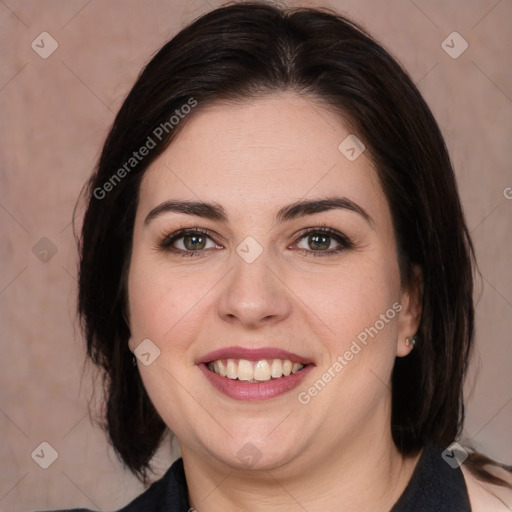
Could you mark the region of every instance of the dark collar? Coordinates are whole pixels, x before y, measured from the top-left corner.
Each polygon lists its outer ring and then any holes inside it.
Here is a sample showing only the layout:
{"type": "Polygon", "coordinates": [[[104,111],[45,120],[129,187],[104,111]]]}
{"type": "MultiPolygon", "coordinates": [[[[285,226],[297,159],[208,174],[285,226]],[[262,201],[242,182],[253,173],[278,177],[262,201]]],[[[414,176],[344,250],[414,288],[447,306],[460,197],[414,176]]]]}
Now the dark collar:
{"type": "MultiPolygon", "coordinates": [[[[424,449],[409,483],[403,493],[390,512],[471,512],[467,490],[462,472],[458,466],[455,470],[441,457],[442,449],[434,446],[429,446],[424,449]]],[[[144,511],[159,512],[188,512],[190,506],[188,500],[188,490],[182,461],[180,457],[172,465],[162,478],[156,482],[146,491],[119,512],[140,512],[144,511]]]]}
{"type": "Polygon", "coordinates": [[[431,445],[424,449],[409,483],[399,499],[392,508],[390,512],[471,512],[468,494],[463,474],[459,467],[453,468],[441,457],[444,449],[431,445]]]}
{"type": "Polygon", "coordinates": [[[161,479],[153,483],[146,491],[125,507],[117,512],[189,512],[188,491],[187,484],[185,476],[182,457],[174,462],[161,479]]]}

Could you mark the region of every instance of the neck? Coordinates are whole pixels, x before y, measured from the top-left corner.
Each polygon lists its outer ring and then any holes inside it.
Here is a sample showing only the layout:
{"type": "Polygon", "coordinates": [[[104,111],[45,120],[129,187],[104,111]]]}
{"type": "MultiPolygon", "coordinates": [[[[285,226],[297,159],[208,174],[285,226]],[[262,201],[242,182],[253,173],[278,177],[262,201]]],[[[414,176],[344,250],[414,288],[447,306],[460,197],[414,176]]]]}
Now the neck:
{"type": "Polygon", "coordinates": [[[240,470],[182,447],[183,460],[188,484],[190,505],[199,512],[218,512],[227,510],[260,512],[303,511],[314,512],[334,509],[341,512],[388,511],[398,499],[408,484],[420,455],[405,459],[397,450],[390,434],[381,424],[369,425],[355,437],[341,442],[335,438],[330,445],[324,440],[323,450],[319,450],[314,443],[309,451],[278,467],[268,470],[240,470]]]}

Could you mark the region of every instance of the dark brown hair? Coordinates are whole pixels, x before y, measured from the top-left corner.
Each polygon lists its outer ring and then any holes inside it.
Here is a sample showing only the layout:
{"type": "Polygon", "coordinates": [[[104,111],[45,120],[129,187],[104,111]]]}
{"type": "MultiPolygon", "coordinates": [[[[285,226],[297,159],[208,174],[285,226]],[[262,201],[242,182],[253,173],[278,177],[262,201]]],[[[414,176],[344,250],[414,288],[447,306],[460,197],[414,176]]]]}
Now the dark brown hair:
{"type": "Polygon", "coordinates": [[[204,106],[221,101],[245,101],[267,94],[289,90],[318,100],[341,117],[362,140],[375,167],[393,217],[403,287],[412,283],[414,266],[420,266],[423,276],[422,314],[416,347],[407,358],[397,358],[392,377],[392,438],[402,454],[414,454],[431,442],[445,448],[460,435],[464,416],[463,387],[474,334],[473,280],[474,252],[457,192],[455,177],[443,137],[425,101],[405,71],[377,42],[351,21],[327,9],[282,9],[268,3],[233,3],[203,15],[165,44],[144,68],[119,111],[106,140],[97,167],[86,188],[87,206],[79,244],[80,254],[78,307],[91,360],[103,370],[106,398],[106,425],[111,443],[128,468],[145,481],[151,460],[167,428],[154,408],[133,365],[128,343],[130,328],[126,320],[127,278],[139,185],[145,170],[168,146],[190,117],[204,106]],[[157,146],[118,179],[112,177],[152,135],[157,146]],[[192,99],[197,103],[194,111],[156,138],[153,132],[192,99]]]}

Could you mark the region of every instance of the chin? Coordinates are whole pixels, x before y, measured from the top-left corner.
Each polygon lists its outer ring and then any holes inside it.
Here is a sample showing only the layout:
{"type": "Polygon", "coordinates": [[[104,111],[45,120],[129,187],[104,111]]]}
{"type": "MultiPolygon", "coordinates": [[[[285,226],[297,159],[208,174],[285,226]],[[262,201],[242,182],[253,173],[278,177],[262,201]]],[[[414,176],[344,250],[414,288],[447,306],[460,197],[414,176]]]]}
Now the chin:
{"type": "Polygon", "coordinates": [[[232,469],[238,471],[270,471],[278,469],[288,464],[301,456],[302,451],[299,447],[299,442],[292,437],[287,437],[286,440],[278,439],[270,440],[265,434],[258,436],[241,436],[230,439],[224,447],[217,443],[208,450],[213,458],[232,469]],[[224,449],[220,452],[219,447],[224,449]]]}

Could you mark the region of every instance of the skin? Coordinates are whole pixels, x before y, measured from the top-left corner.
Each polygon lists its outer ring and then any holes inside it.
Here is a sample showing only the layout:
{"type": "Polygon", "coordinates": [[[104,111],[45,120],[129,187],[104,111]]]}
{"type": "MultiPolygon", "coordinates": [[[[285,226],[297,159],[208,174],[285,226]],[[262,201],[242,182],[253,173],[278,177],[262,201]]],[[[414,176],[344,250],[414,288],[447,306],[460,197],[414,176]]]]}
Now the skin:
{"type": "MultiPolygon", "coordinates": [[[[194,112],[172,144],[148,169],[141,183],[128,281],[131,350],[147,337],[160,349],[160,355],[149,367],[138,363],[143,382],[159,414],[179,440],[187,478],[191,505],[199,511],[323,511],[327,510],[360,511],[389,510],[406,487],[419,456],[404,459],[393,444],[390,431],[391,401],[390,379],[395,357],[406,357],[412,348],[404,340],[417,331],[420,318],[421,275],[409,289],[401,285],[392,219],[375,170],[365,152],[351,163],[337,148],[351,132],[341,118],[313,99],[288,92],[251,100],[242,105],[216,105],[194,112]],[[212,350],[235,345],[251,348],[267,346],[285,349],[312,360],[315,366],[298,388],[268,400],[247,403],[229,398],[212,387],[195,362],[212,350]],[[403,308],[306,406],[298,402],[297,395],[312,386],[360,334],[398,301],[403,308]],[[273,217],[278,208],[300,200],[323,198],[334,195],[347,197],[370,214],[371,224],[354,211],[336,209],[277,224],[273,217]],[[214,202],[223,206],[228,216],[228,223],[168,211],[145,223],[144,219],[153,208],[170,199],[214,202]],[[200,256],[182,257],[158,246],[162,239],[182,228],[203,228],[213,232],[200,256]],[[302,232],[325,225],[347,236],[355,245],[338,253],[324,254],[302,232]],[[249,265],[235,250],[250,235],[262,246],[263,253],[249,265]],[[236,455],[249,442],[260,458],[248,468],[236,455]]],[[[173,246],[186,251],[182,237],[173,246]]],[[[329,250],[339,246],[333,237],[329,250]]]]}
{"type": "Polygon", "coordinates": [[[461,467],[464,476],[472,510],[474,512],[485,512],[489,511],[498,512],[510,512],[512,509],[512,474],[501,468],[488,466],[487,469],[496,476],[508,483],[510,487],[499,486],[480,481],[470,472],[468,468],[463,465],[461,467]]]}

